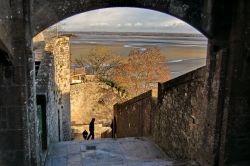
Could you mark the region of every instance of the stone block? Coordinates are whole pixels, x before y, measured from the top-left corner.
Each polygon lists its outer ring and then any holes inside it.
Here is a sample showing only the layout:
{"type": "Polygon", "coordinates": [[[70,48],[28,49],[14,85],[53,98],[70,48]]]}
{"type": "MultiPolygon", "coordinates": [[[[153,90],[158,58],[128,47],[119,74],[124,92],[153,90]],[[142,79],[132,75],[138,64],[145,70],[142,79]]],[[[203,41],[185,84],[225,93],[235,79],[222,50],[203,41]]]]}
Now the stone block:
{"type": "Polygon", "coordinates": [[[24,93],[25,95],[24,90],[25,92],[25,86],[10,86],[7,88],[3,89],[3,93],[5,97],[5,100],[4,105],[9,106],[23,106],[25,105],[25,101],[26,99],[24,93]]]}
{"type": "Polygon", "coordinates": [[[1,134],[0,141],[0,151],[11,150],[15,151],[16,150],[23,150],[24,146],[24,142],[23,137],[24,139],[23,132],[25,131],[21,130],[0,130],[0,136],[1,134]]]}
{"type": "Polygon", "coordinates": [[[14,84],[21,85],[25,85],[26,81],[25,83],[25,77],[23,76],[25,73],[24,66],[16,66],[13,70],[13,75],[12,79],[14,84]]]}
{"type": "Polygon", "coordinates": [[[8,125],[8,129],[23,129],[23,117],[24,109],[21,107],[8,107],[7,110],[7,118],[6,118],[8,125]]]}
{"type": "Polygon", "coordinates": [[[7,129],[7,121],[0,120],[0,130],[2,130],[7,129]]]}
{"type": "Polygon", "coordinates": [[[5,107],[0,107],[0,121],[3,120],[1,121],[5,121],[7,116],[5,115],[7,115],[7,111],[5,107]]]}
{"type": "Polygon", "coordinates": [[[7,150],[3,151],[0,151],[0,165],[3,166],[25,166],[24,161],[24,153],[25,155],[24,151],[20,150],[7,150]]]}

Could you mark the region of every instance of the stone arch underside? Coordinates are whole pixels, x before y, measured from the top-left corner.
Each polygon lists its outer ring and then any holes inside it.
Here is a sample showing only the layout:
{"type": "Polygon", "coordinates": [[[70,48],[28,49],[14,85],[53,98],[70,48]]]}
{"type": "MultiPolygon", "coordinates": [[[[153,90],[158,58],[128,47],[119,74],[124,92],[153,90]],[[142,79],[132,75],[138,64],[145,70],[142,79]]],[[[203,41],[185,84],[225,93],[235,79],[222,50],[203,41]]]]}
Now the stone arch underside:
{"type": "Polygon", "coordinates": [[[0,43],[0,65],[2,63],[6,65],[10,65],[11,63],[11,59],[10,61],[9,55],[6,51],[6,50],[1,48],[1,40],[0,43]]]}
{"type": "Polygon", "coordinates": [[[210,34],[210,26],[209,22],[210,20],[208,6],[208,2],[205,0],[73,0],[75,1],[69,0],[52,1],[44,0],[32,0],[31,7],[32,5],[31,13],[32,33],[34,37],[37,34],[48,27],[64,19],[74,15],[92,10],[113,7],[130,7],[143,8],[153,10],[172,15],[186,22],[191,25],[202,33],[209,38],[210,34]]]}
{"type": "MultiPolygon", "coordinates": [[[[8,1],[0,0],[0,39],[7,49],[4,54],[12,57],[14,61],[13,66],[9,67],[5,64],[1,66],[5,74],[0,74],[4,79],[0,79],[1,88],[0,95],[5,97],[0,98],[0,103],[3,111],[7,112],[17,119],[14,124],[12,120],[6,119],[4,124],[5,128],[1,129],[0,137],[1,141],[0,158],[0,165],[35,165],[36,143],[29,140],[35,139],[33,135],[28,135],[36,127],[32,124],[29,131],[27,131],[29,126],[27,118],[28,113],[34,110],[33,96],[34,97],[32,77],[30,74],[33,69],[27,65],[32,66],[29,59],[32,58],[29,44],[30,38],[49,26],[61,20],[79,13],[107,7],[134,7],[150,9],[170,14],[177,17],[190,24],[199,30],[210,39],[208,47],[207,82],[207,87],[208,95],[203,97],[208,101],[204,105],[208,111],[206,121],[212,120],[216,119],[216,125],[219,129],[211,130],[216,137],[212,143],[214,163],[217,165],[224,165],[225,162],[231,163],[245,160],[249,162],[250,157],[249,153],[250,137],[246,126],[249,126],[249,100],[250,102],[249,75],[250,68],[249,53],[250,15],[249,13],[250,1],[205,0],[110,0],[30,0],[8,1]],[[241,144],[241,146],[235,146],[243,139],[247,142],[241,144]],[[30,22],[31,24],[32,36],[30,33],[30,22]]],[[[209,128],[213,127],[213,122],[211,122],[209,128]]],[[[211,134],[206,131],[206,135],[211,134]]],[[[202,159],[206,162],[206,158],[202,159]]]]}
{"type": "Polygon", "coordinates": [[[0,63],[3,63],[8,65],[12,64],[13,60],[13,57],[11,55],[9,50],[6,46],[4,42],[0,39],[0,63]]]}

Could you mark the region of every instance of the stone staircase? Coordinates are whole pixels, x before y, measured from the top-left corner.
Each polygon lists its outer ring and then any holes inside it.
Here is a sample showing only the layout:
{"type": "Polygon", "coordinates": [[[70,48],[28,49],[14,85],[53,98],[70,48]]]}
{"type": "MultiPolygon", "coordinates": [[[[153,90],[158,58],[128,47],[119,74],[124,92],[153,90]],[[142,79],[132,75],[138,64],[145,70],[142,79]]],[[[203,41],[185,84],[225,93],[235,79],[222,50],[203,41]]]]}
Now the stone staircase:
{"type": "Polygon", "coordinates": [[[184,166],[195,165],[190,163],[168,159],[166,155],[153,143],[149,140],[145,138],[124,138],[120,139],[99,139],[87,141],[75,141],[63,142],[52,145],[49,150],[45,166],[184,166]]]}

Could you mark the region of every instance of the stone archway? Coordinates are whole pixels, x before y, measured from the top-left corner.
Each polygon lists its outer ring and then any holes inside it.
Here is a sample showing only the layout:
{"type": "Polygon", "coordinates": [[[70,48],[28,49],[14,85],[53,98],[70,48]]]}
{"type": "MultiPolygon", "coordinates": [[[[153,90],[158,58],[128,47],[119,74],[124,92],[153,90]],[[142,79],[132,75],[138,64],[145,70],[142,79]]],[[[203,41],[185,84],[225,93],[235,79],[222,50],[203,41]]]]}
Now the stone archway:
{"type": "Polygon", "coordinates": [[[203,0],[198,1],[186,0],[141,0],[104,0],[86,0],[72,1],[66,0],[58,1],[36,0],[32,0],[31,17],[32,28],[32,32],[33,36],[34,36],[46,28],[66,18],[74,15],[92,10],[104,8],[115,7],[130,7],[143,8],[157,11],[171,15],[176,17],[186,22],[194,27],[201,32],[206,36],[210,36],[209,19],[210,21],[208,2],[203,0]]]}
{"type": "MultiPolygon", "coordinates": [[[[42,2],[40,1],[35,3],[36,4],[31,11],[32,15],[31,14],[32,27],[31,29],[33,34],[31,35],[35,35],[42,30],[53,24],[73,15],[85,12],[96,9],[111,7],[131,7],[144,8],[153,10],[158,11],[172,15],[188,23],[209,37],[210,36],[210,32],[208,24],[209,19],[208,14],[203,12],[210,9],[203,9],[207,6],[203,4],[204,2],[195,3],[190,1],[161,1],[163,2],[149,1],[142,2],[134,1],[118,1],[120,2],[112,1],[104,1],[100,2],[90,1],[81,1],[73,2],[69,1],[51,2],[42,2]]],[[[212,155],[212,150],[211,145],[204,154],[209,154],[209,160],[213,160],[212,155]]],[[[211,126],[209,130],[213,129],[215,121],[212,119],[211,126]]],[[[211,130],[209,134],[213,135],[211,130]]]]}
{"type": "Polygon", "coordinates": [[[249,10],[250,4],[247,0],[243,1],[211,0],[120,0],[80,0],[76,1],[68,0],[55,1],[41,0],[22,0],[18,1],[0,1],[0,14],[1,18],[0,25],[0,37],[10,52],[14,62],[13,68],[9,70],[8,85],[0,78],[1,87],[4,92],[4,108],[1,102],[1,112],[8,111],[8,115],[12,115],[15,120],[7,119],[7,126],[0,126],[0,165],[38,165],[40,160],[36,158],[39,153],[36,143],[31,141],[36,133],[33,126],[28,123],[35,120],[29,117],[34,113],[34,82],[32,57],[30,41],[33,36],[47,27],[67,17],[90,10],[108,7],[135,7],[151,9],[175,16],[195,27],[209,38],[207,67],[206,72],[206,91],[204,107],[207,110],[206,121],[212,120],[208,127],[212,129],[212,133],[215,137],[211,140],[213,148],[212,159],[212,165],[223,165],[244,161],[249,162],[250,155],[248,150],[250,145],[249,136],[249,132],[245,130],[249,123],[249,103],[250,99],[249,78],[249,70],[250,66],[249,55],[249,37],[250,17],[249,10]],[[235,146],[243,140],[243,146],[235,146]]]}

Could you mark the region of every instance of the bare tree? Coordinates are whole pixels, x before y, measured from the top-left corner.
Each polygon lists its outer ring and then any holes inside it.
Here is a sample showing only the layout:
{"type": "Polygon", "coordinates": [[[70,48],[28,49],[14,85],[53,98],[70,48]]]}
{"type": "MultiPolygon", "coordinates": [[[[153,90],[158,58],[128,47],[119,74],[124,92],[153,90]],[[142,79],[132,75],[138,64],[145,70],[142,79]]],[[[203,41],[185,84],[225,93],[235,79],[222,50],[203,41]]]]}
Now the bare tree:
{"type": "Polygon", "coordinates": [[[80,57],[75,60],[77,64],[82,66],[85,67],[87,66],[92,69],[93,73],[94,74],[102,78],[109,78],[112,73],[111,69],[115,66],[119,65],[121,61],[121,57],[106,47],[102,46],[96,46],[98,47],[95,47],[90,51],[89,55],[80,57]]]}
{"type": "Polygon", "coordinates": [[[137,49],[132,50],[129,54],[128,61],[126,64],[120,65],[115,67],[114,73],[112,78],[116,82],[121,86],[126,88],[131,97],[135,96],[141,93],[145,92],[149,90],[157,87],[157,83],[160,82],[169,80],[171,77],[170,73],[167,66],[165,62],[166,58],[162,55],[161,54],[159,48],[155,47],[151,47],[153,48],[148,48],[144,51],[141,51],[137,49]]]}

